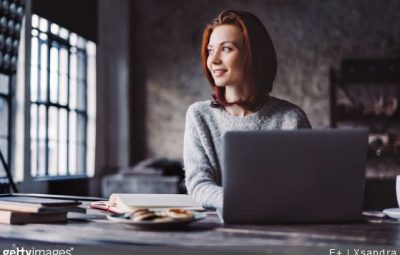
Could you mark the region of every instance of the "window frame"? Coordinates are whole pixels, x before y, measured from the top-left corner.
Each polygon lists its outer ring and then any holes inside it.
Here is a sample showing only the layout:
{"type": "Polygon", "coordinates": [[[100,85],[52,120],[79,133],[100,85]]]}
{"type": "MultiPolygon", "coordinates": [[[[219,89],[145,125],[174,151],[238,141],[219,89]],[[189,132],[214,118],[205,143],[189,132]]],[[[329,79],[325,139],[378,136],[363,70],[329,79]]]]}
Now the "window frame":
{"type": "MultiPolygon", "coordinates": [[[[31,160],[35,160],[36,166],[31,165],[31,173],[35,179],[44,179],[83,178],[88,176],[87,161],[88,106],[88,55],[86,47],[89,41],[70,31],[65,30],[66,38],[53,33],[51,27],[53,24],[59,27],[61,33],[62,29],[59,25],[46,20],[45,28],[41,28],[41,23],[42,17],[32,14],[36,16],[37,27],[32,27],[31,42],[34,37],[37,41],[37,63],[30,62],[30,68],[36,69],[38,83],[35,100],[29,99],[30,106],[36,105],[36,116],[30,116],[36,119],[36,132],[39,133],[40,107],[44,106],[45,110],[44,165],[44,169],[39,168],[39,161],[38,157],[40,152],[38,144],[43,143],[43,137],[31,137],[31,141],[36,147],[36,158],[31,157],[31,160]],[[62,74],[59,68],[56,70],[57,84],[57,102],[52,102],[52,81],[51,76],[54,75],[51,65],[51,53],[52,49],[56,49],[58,61],[58,68],[60,65],[60,49],[67,50],[67,61],[65,77],[67,90],[66,101],[64,105],[60,103],[60,77],[62,74]],[[62,109],[66,112],[67,116],[66,121],[67,128],[66,141],[66,165],[64,174],[60,172],[59,157],[60,155],[57,146],[56,154],[57,161],[56,174],[52,175],[50,167],[50,143],[61,144],[60,137],[60,130],[58,125],[60,122],[59,115],[62,109]],[[49,136],[49,127],[50,129],[49,114],[51,108],[57,112],[57,137],[54,142],[49,136]],[[75,74],[72,71],[72,56],[75,56],[76,66],[83,65],[82,70],[77,69],[75,74]],[[42,56],[43,44],[45,49],[46,65],[42,66],[42,56]],[[77,167],[73,173],[74,166],[71,167],[71,153],[75,154],[74,162],[77,167]],[[75,86],[75,98],[71,98],[71,86],[75,86]],[[44,100],[41,96],[42,85],[45,87],[45,91],[44,100]],[[75,140],[71,140],[71,133],[75,134],[75,140]],[[75,44],[71,43],[72,37],[76,39],[75,44]],[[71,116],[75,116],[75,122],[72,122],[71,116]],[[45,86],[41,79],[45,78],[45,86]],[[76,99],[73,105],[71,99],[76,99]],[[71,127],[71,122],[76,124],[71,127]],[[43,71],[46,77],[43,77],[43,71]],[[79,133],[81,136],[79,141],[79,133]]],[[[35,82],[31,80],[31,86],[35,82]]]]}
{"type": "MultiPolygon", "coordinates": [[[[0,92],[0,96],[1,100],[5,102],[7,106],[7,114],[6,112],[7,121],[6,134],[0,134],[0,140],[6,142],[6,152],[0,146],[0,150],[10,170],[12,174],[12,163],[11,165],[13,155],[12,144],[13,132],[12,134],[13,128],[13,97],[12,93],[13,89],[13,85],[15,74],[6,74],[2,73],[0,79],[6,79],[8,84],[4,87],[7,87],[7,92],[0,92]]],[[[0,163],[1,174],[5,174],[0,176],[0,183],[8,182],[6,173],[1,162],[0,163]]]]}
{"type": "MultiPolygon", "coordinates": [[[[23,27],[24,31],[21,37],[21,41],[23,45],[19,59],[24,59],[20,66],[19,81],[16,88],[20,93],[20,101],[22,101],[19,107],[22,114],[22,124],[19,124],[20,130],[15,132],[14,137],[17,141],[20,134],[22,137],[18,143],[22,148],[20,152],[15,154],[12,162],[18,162],[17,157],[21,157],[25,159],[18,165],[23,171],[16,171],[15,165],[13,169],[14,176],[18,187],[21,192],[59,194],[84,195],[88,195],[90,188],[90,181],[94,176],[94,164],[88,160],[94,161],[95,156],[94,153],[96,126],[95,128],[96,116],[96,95],[91,95],[94,106],[91,106],[91,112],[89,117],[90,130],[93,134],[89,133],[91,139],[87,141],[86,154],[90,145],[92,152],[90,159],[86,156],[86,160],[85,165],[91,167],[86,170],[86,174],[82,175],[61,176],[49,177],[33,177],[31,173],[31,111],[30,107],[31,103],[31,51],[32,15],[31,11],[32,1],[26,1],[26,13],[23,27]],[[94,144],[89,144],[90,141],[94,144]]],[[[95,90],[96,86],[96,72],[91,77],[91,91],[95,90]]],[[[94,58],[91,63],[97,73],[96,66],[97,58],[95,49],[94,54],[94,58]]],[[[86,128],[86,134],[88,129],[89,124],[86,128]]],[[[12,152],[16,149],[14,145],[12,152]]],[[[89,86],[88,81],[85,85],[89,86]]],[[[89,92],[87,87],[86,93],[89,92]]]]}

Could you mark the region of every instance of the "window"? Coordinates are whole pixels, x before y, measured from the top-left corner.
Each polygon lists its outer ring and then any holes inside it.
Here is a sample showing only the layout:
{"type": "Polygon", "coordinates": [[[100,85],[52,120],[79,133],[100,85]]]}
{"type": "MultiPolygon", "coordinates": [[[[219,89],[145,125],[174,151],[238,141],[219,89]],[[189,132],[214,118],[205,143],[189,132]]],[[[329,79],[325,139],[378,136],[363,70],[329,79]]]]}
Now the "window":
{"type": "MultiPolygon", "coordinates": [[[[10,119],[11,117],[11,100],[10,89],[11,83],[9,77],[0,73],[0,150],[3,155],[5,160],[8,165],[10,161],[9,154],[11,143],[11,139],[9,123],[11,123],[10,119]]],[[[6,177],[5,170],[2,164],[0,162],[0,177],[6,177]]]]}
{"type": "Polygon", "coordinates": [[[93,175],[94,170],[95,102],[95,72],[96,44],[62,27],[36,15],[32,15],[30,77],[30,95],[31,175],[35,178],[85,177],[93,175]]]}

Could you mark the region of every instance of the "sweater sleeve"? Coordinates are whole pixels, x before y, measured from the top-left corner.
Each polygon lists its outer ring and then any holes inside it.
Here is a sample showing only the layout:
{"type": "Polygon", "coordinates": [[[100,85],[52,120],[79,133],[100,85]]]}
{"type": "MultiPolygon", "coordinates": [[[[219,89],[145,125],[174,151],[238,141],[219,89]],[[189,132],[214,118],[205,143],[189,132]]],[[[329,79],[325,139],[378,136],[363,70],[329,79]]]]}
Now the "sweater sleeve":
{"type": "Polygon", "coordinates": [[[186,120],[184,138],[183,154],[185,175],[185,181],[188,194],[192,196],[196,201],[206,208],[222,208],[222,197],[223,191],[221,186],[217,185],[217,175],[216,170],[212,166],[206,152],[207,138],[209,142],[211,138],[206,131],[207,127],[205,123],[201,122],[198,117],[196,119],[196,111],[193,105],[188,110],[186,116],[186,120]]]}
{"type": "Polygon", "coordinates": [[[300,108],[299,108],[297,112],[298,116],[297,128],[300,129],[311,129],[312,127],[308,118],[304,111],[300,108]]]}

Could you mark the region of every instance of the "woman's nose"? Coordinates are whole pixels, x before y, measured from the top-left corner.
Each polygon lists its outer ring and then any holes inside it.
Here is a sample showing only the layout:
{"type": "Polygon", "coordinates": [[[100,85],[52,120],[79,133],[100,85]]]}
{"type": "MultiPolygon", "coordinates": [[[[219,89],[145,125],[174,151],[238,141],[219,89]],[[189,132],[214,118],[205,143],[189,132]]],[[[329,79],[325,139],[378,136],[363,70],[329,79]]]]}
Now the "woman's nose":
{"type": "Polygon", "coordinates": [[[212,63],[216,64],[220,64],[221,62],[220,53],[221,52],[217,51],[216,52],[212,54],[211,59],[212,57],[212,63]]]}

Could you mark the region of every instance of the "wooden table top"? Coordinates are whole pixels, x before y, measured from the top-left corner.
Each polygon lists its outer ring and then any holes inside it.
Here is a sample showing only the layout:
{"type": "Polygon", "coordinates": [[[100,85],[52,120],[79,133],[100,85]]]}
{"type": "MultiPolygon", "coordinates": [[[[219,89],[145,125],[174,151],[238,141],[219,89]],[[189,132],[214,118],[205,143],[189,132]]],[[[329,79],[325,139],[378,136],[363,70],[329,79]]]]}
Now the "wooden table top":
{"type": "Polygon", "coordinates": [[[366,221],[361,223],[347,224],[308,224],[274,225],[224,225],[220,223],[215,213],[209,213],[206,218],[181,229],[140,229],[126,224],[114,223],[107,220],[103,213],[89,213],[85,218],[79,217],[74,217],[64,224],[37,224],[15,225],[0,225],[0,243],[9,242],[28,242],[32,243],[39,242],[54,244],[85,245],[93,246],[105,244],[111,247],[167,246],[192,247],[218,247],[222,248],[237,247],[298,247],[323,247],[323,249],[340,246],[377,246],[400,247],[400,223],[394,220],[386,219],[372,223],[366,221]]]}

